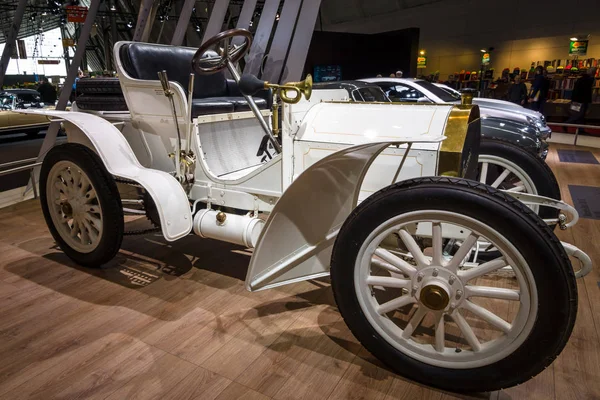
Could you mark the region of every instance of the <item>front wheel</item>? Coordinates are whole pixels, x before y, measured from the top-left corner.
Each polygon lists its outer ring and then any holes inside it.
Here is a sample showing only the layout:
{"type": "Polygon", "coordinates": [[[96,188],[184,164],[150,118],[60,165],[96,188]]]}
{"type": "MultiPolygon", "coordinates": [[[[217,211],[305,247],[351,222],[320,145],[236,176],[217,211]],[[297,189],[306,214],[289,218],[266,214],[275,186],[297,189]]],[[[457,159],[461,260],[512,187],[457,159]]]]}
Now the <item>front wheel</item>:
{"type": "Polygon", "coordinates": [[[40,175],[40,194],[43,213],[50,232],[65,254],[82,266],[97,267],[111,260],[119,250],[123,237],[124,224],[121,200],[115,181],[107,171],[99,157],[87,147],[77,144],[69,143],[53,147],[45,156],[40,175]]]}
{"type": "Polygon", "coordinates": [[[577,289],[574,275],[564,250],[549,228],[532,211],[516,200],[485,185],[460,179],[442,178],[421,178],[395,184],[371,196],[357,207],[344,224],[334,246],[331,265],[332,287],[339,310],[354,335],[370,352],[398,373],[416,381],[446,390],[470,392],[492,391],[522,383],[545,369],[560,353],[572,332],[577,310],[577,289]],[[473,254],[490,245],[498,250],[498,258],[478,263],[473,254]]]}

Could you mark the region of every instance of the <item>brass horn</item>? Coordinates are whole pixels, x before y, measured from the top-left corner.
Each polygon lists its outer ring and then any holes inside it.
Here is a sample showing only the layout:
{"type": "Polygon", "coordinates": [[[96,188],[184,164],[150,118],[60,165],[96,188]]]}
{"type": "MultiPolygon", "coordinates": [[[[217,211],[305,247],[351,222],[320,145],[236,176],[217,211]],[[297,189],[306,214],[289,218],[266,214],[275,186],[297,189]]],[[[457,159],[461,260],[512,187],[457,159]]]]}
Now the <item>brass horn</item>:
{"type": "Polygon", "coordinates": [[[309,73],[305,80],[297,82],[291,82],[280,85],[268,83],[269,82],[265,83],[265,87],[270,88],[277,92],[282,101],[290,104],[294,104],[299,102],[303,94],[308,101],[310,98],[312,93],[312,89],[313,83],[312,77],[309,73]],[[295,93],[295,97],[289,97],[287,91],[291,91],[295,93]]]}

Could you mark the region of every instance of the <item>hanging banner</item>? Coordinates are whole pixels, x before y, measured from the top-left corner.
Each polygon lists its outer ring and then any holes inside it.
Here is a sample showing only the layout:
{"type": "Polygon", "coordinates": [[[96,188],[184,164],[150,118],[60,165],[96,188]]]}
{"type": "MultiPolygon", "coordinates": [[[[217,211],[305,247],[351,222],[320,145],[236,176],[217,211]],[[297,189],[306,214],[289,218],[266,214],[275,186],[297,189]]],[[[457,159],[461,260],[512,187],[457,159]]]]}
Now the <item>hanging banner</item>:
{"type": "Polygon", "coordinates": [[[27,59],[27,54],[25,42],[23,39],[19,39],[18,41],[17,39],[17,46],[20,60],[21,59],[27,59]]]}
{"type": "Polygon", "coordinates": [[[419,56],[417,59],[417,69],[423,69],[427,67],[427,57],[425,56],[419,56]]]}
{"type": "Polygon", "coordinates": [[[70,38],[64,38],[63,37],[62,42],[63,47],[73,47],[75,46],[75,42],[74,39],[70,38]]]}
{"type": "Polygon", "coordinates": [[[60,60],[56,59],[38,59],[37,62],[41,65],[49,65],[60,64],[60,60]]]}
{"type": "Polygon", "coordinates": [[[584,56],[587,54],[588,44],[588,40],[579,40],[577,41],[570,41],[569,50],[569,55],[572,56],[584,56]]]}
{"type": "Polygon", "coordinates": [[[490,53],[487,53],[487,52],[483,54],[482,59],[482,63],[483,65],[487,65],[489,64],[491,60],[490,59],[490,53]]]}
{"type": "Polygon", "coordinates": [[[67,22],[81,23],[85,22],[86,16],[87,16],[88,8],[83,6],[67,6],[66,8],[67,18],[67,22]]]}

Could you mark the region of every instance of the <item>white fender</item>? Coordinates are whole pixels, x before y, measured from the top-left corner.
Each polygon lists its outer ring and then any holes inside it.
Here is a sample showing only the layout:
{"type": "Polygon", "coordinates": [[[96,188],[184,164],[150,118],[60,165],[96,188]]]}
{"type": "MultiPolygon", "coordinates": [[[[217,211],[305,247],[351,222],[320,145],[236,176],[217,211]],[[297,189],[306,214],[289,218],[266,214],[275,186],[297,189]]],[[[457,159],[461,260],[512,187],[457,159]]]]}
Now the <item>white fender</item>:
{"type": "Polygon", "coordinates": [[[189,234],[192,228],[192,220],[190,206],[187,195],[178,181],[166,172],[145,168],[139,163],[130,146],[118,129],[105,119],[86,113],[51,110],[20,111],[20,113],[44,114],[50,117],[63,119],[77,126],[87,137],[93,145],[96,152],[104,163],[108,172],[115,176],[132,180],[140,184],[148,191],[155,203],[159,214],[163,234],[166,240],[173,241],[189,234]]]}
{"type": "MultiPolygon", "coordinates": [[[[408,143],[414,140],[399,138],[398,141],[368,143],[349,147],[334,153],[317,162],[301,174],[288,188],[275,206],[261,233],[251,259],[246,279],[246,287],[250,292],[328,275],[333,244],[342,225],[357,204],[361,186],[368,169],[377,156],[390,145],[408,143]]],[[[432,138],[428,136],[427,141],[441,142],[444,136],[432,138]]]]}

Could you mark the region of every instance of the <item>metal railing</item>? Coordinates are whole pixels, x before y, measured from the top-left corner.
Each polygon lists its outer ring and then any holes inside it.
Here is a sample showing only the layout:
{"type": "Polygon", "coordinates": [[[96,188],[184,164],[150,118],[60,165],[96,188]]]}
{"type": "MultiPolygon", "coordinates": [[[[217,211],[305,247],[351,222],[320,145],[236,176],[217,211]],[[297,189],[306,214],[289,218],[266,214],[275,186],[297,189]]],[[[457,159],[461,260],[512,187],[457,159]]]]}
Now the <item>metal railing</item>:
{"type": "Polygon", "coordinates": [[[34,194],[34,198],[38,198],[38,192],[37,190],[35,177],[34,168],[38,166],[42,165],[42,162],[36,162],[38,158],[31,158],[9,162],[0,165],[0,176],[8,175],[24,171],[30,170],[30,176],[32,185],[32,189],[34,194]],[[4,170],[2,169],[6,168],[16,166],[14,165],[27,164],[25,163],[29,163],[29,164],[16,167],[4,170]]]}
{"type": "MultiPolygon", "coordinates": [[[[596,129],[600,130],[600,126],[596,125],[585,125],[579,124],[559,123],[555,123],[551,122],[547,124],[553,126],[568,127],[572,127],[576,128],[574,140],[574,145],[577,145],[578,136],[580,132],[580,129],[596,129]]],[[[562,132],[558,132],[556,133],[560,133],[562,132]]]]}

